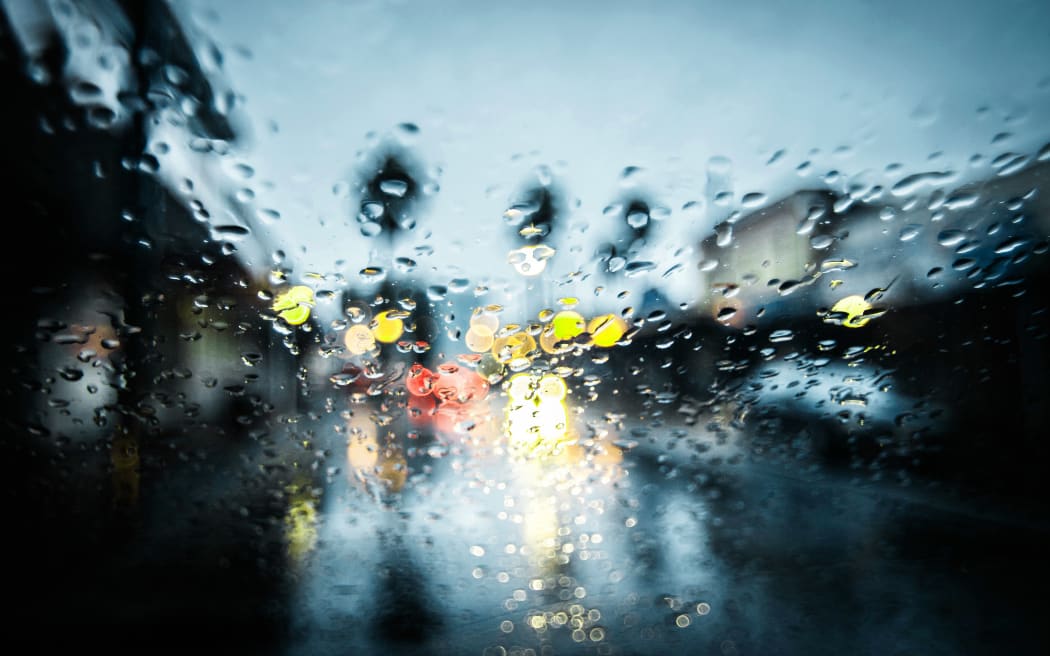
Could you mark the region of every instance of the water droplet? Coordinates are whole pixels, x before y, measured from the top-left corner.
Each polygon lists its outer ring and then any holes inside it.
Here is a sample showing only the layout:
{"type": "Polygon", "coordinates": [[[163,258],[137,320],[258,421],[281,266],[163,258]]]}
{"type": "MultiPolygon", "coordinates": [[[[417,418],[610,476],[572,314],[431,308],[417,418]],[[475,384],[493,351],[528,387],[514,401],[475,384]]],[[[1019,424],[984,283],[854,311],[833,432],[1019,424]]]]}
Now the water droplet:
{"type": "Polygon", "coordinates": [[[681,263],[676,263],[667,269],[661,276],[663,278],[668,278],[671,276],[684,270],[684,265],[681,263]]]}
{"type": "Polygon", "coordinates": [[[1019,156],[1002,167],[998,172],[997,175],[1002,176],[1007,176],[1012,175],[1022,170],[1029,162],[1030,158],[1026,156],[1019,156]]]}
{"type": "Polygon", "coordinates": [[[26,74],[36,85],[45,85],[50,83],[51,79],[51,75],[45,63],[40,61],[35,60],[29,62],[26,67],[26,74]]]}
{"type": "Polygon", "coordinates": [[[621,186],[626,187],[632,186],[638,182],[644,171],[643,167],[633,166],[626,166],[621,172],[620,176],[621,186]]]}
{"type": "Polygon", "coordinates": [[[67,366],[59,369],[58,371],[60,376],[66,381],[75,382],[83,378],[84,372],[79,368],[71,366],[67,366]]]}
{"type": "Polygon", "coordinates": [[[917,224],[908,224],[902,228],[899,234],[899,240],[903,242],[907,242],[916,238],[920,233],[922,229],[922,226],[917,224]]]}
{"type": "Polygon", "coordinates": [[[214,236],[213,238],[217,240],[239,241],[249,236],[252,232],[247,228],[240,225],[227,225],[215,226],[212,230],[214,236]]]}
{"type": "Polygon", "coordinates": [[[234,176],[244,180],[247,180],[253,177],[255,172],[254,168],[244,163],[235,163],[231,168],[234,176]]]}
{"type": "Polygon", "coordinates": [[[954,210],[962,209],[972,207],[977,204],[981,196],[977,193],[957,193],[948,197],[944,204],[947,209],[954,210]]]}
{"type": "Polygon", "coordinates": [[[278,211],[266,208],[257,210],[256,215],[264,224],[271,225],[280,219],[281,215],[278,211]]]}
{"type": "Polygon", "coordinates": [[[956,229],[948,229],[940,232],[937,237],[937,240],[940,245],[946,247],[952,247],[957,245],[966,239],[966,234],[964,231],[956,229]]]}
{"type": "Polygon", "coordinates": [[[728,246],[732,242],[733,232],[732,224],[728,223],[723,223],[715,228],[716,238],[716,245],[723,248],[728,246]]]}
{"type": "Polygon", "coordinates": [[[465,278],[455,278],[449,281],[448,291],[452,293],[462,293],[466,291],[470,288],[470,281],[465,278]]]}
{"type": "Polygon", "coordinates": [[[1044,161],[1050,161],[1050,143],[1047,143],[1039,150],[1037,156],[1037,160],[1041,162],[1044,161]]]}
{"type": "Polygon", "coordinates": [[[765,194],[758,192],[751,192],[744,195],[741,200],[741,206],[748,209],[759,207],[767,202],[767,197],[765,194]]]}
{"type": "Polygon", "coordinates": [[[102,89],[93,83],[88,81],[79,81],[70,88],[70,96],[77,104],[82,105],[87,104],[102,96],[102,89]]]}
{"type": "Polygon", "coordinates": [[[422,365],[417,363],[412,365],[406,378],[406,389],[411,395],[420,397],[429,395],[433,391],[435,383],[439,379],[439,374],[436,374],[422,365]]]}
{"type": "Polygon", "coordinates": [[[87,109],[86,117],[88,125],[97,129],[106,130],[112,127],[116,123],[117,113],[109,107],[104,105],[94,105],[87,109]]]}
{"type": "Polygon", "coordinates": [[[1008,167],[1012,167],[1019,161],[1027,162],[1027,158],[1023,155],[1011,152],[1006,152],[994,158],[991,162],[992,167],[1000,170],[999,175],[1003,175],[1002,170],[1008,167]]]}
{"type": "Polygon", "coordinates": [[[432,301],[436,302],[444,300],[448,293],[448,288],[443,285],[432,285],[427,288],[427,298],[432,301]]]}
{"type": "Polygon", "coordinates": [[[386,278],[387,274],[385,269],[381,267],[369,266],[360,270],[359,275],[362,280],[369,283],[373,283],[380,282],[386,278]]]}
{"type": "Polygon", "coordinates": [[[153,154],[145,154],[140,158],[138,166],[139,170],[145,173],[154,174],[159,170],[160,166],[159,160],[153,154]]]}
{"type": "Polygon", "coordinates": [[[522,225],[531,213],[524,208],[519,206],[508,208],[503,214],[503,219],[506,224],[515,227],[522,225]]]}
{"type": "Polygon", "coordinates": [[[656,263],[649,261],[633,261],[626,265],[624,275],[627,277],[634,277],[642,275],[650,271],[656,267],[656,263]]]}
{"type": "Polygon", "coordinates": [[[734,307],[728,306],[721,309],[717,314],[717,320],[727,322],[733,317],[737,314],[738,310],[734,307]]]}
{"type": "Polygon", "coordinates": [[[545,165],[539,165],[534,169],[534,173],[539,184],[544,187],[550,186],[553,181],[553,175],[549,166],[545,165]]]}
{"type": "Polygon", "coordinates": [[[836,200],[833,205],[833,211],[837,214],[844,214],[857,200],[855,197],[847,195],[836,200]]]}
{"type": "Polygon", "coordinates": [[[939,186],[953,181],[956,177],[956,173],[952,171],[932,171],[909,175],[894,184],[891,188],[891,193],[896,196],[905,196],[913,194],[925,186],[939,186]]]}
{"type": "Polygon", "coordinates": [[[399,198],[403,197],[408,192],[408,184],[406,181],[398,179],[388,179],[380,181],[379,185],[380,191],[385,194],[399,198]]]}
{"type": "Polygon", "coordinates": [[[359,222],[375,221],[381,218],[385,212],[385,207],[382,203],[374,201],[366,201],[361,203],[360,209],[357,218],[359,222]]]}
{"type": "Polygon", "coordinates": [[[1004,241],[997,246],[995,250],[995,254],[1005,254],[1027,245],[1029,240],[1021,237],[1014,237],[1004,241]]]}
{"type": "Polygon", "coordinates": [[[628,224],[631,228],[638,229],[645,227],[648,223],[650,217],[648,212],[640,211],[635,211],[627,215],[626,219],[628,224]]]}
{"type": "Polygon", "coordinates": [[[361,369],[352,369],[349,371],[341,371],[330,376],[329,381],[337,387],[346,387],[354,383],[360,376],[361,369]]]}
{"type": "Polygon", "coordinates": [[[820,250],[826,249],[834,243],[834,238],[829,235],[817,235],[810,238],[810,246],[815,249],[820,250]]]}

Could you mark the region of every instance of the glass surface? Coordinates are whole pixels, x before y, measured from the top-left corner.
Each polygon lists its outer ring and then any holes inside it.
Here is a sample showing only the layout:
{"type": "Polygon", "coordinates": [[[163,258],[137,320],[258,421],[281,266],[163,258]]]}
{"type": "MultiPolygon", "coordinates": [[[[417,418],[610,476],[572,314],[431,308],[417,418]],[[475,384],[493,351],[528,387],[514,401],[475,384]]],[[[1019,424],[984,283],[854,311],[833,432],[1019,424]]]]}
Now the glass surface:
{"type": "Polygon", "coordinates": [[[1050,4],[1043,2],[412,2],[0,0],[0,49],[5,95],[3,194],[8,233],[3,409],[10,637],[35,654],[67,648],[143,653],[555,655],[559,654],[989,654],[1046,652],[1042,597],[1047,581],[1048,255],[1050,216],[1050,4]]]}

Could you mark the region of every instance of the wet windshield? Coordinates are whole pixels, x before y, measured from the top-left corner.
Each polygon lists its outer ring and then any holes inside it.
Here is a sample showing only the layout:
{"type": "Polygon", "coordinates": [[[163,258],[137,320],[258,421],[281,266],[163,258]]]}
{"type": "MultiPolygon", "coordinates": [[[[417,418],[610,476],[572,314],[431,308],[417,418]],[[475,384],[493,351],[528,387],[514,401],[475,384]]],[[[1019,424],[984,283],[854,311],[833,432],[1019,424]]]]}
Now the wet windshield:
{"type": "Polygon", "coordinates": [[[988,654],[1045,649],[1037,590],[1047,578],[1046,454],[1050,136],[1050,6],[1039,2],[642,3],[314,2],[0,0],[0,40],[7,99],[4,189],[13,257],[9,279],[2,454],[15,478],[7,485],[17,626],[44,652],[68,642],[123,653],[197,650],[260,654],[988,654]]]}

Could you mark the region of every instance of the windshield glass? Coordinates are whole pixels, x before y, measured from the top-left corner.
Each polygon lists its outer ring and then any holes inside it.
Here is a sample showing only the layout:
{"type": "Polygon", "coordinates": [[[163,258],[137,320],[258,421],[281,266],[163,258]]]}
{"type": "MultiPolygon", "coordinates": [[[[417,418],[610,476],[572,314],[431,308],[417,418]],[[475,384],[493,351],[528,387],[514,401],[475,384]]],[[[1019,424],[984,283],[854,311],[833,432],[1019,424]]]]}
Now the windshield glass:
{"type": "Polygon", "coordinates": [[[119,652],[211,648],[258,654],[929,654],[1035,652],[1046,645],[1032,591],[1047,578],[1046,454],[1050,136],[1050,5],[1043,2],[533,2],[0,0],[0,49],[7,99],[4,190],[16,263],[11,266],[2,451],[8,465],[17,625],[37,645],[88,644],[119,652]]]}

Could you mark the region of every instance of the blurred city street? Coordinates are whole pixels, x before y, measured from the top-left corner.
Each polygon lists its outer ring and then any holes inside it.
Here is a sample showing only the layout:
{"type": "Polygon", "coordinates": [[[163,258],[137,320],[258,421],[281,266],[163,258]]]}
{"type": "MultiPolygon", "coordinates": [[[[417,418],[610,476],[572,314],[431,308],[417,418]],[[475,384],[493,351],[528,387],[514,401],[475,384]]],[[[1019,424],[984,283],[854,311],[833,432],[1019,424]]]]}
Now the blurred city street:
{"type": "Polygon", "coordinates": [[[307,3],[95,0],[0,0],[0,65],[8,96],[2,188],[12,229],[0,453],[8,467],[10,643],[18,654],[97,649],[105,653],[603,655],[875,654],[889,656],[1047,652],[1041,592],[1050,581],[1046,427],[1050,421],[1050,6],[1040,2],[820,3],[606,2],[507,4],[397,0],[307,3]]]}

